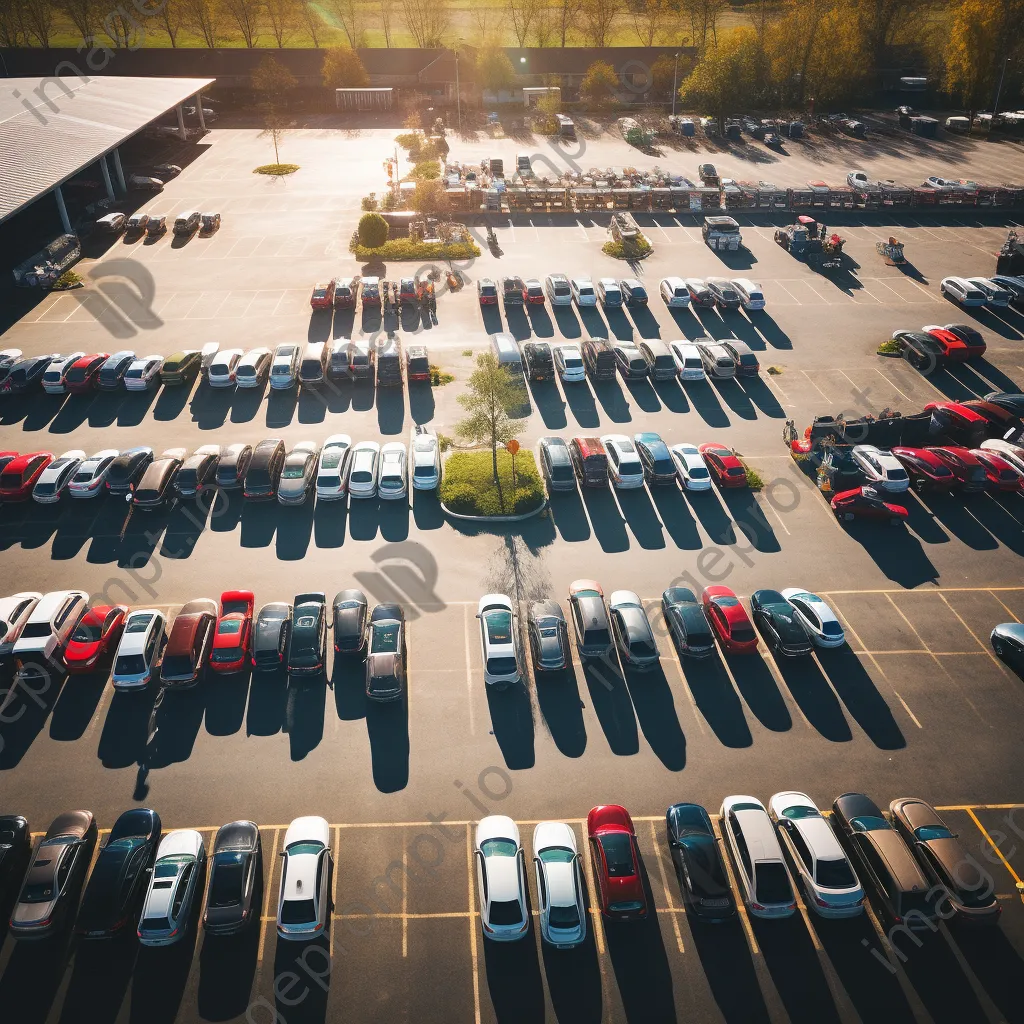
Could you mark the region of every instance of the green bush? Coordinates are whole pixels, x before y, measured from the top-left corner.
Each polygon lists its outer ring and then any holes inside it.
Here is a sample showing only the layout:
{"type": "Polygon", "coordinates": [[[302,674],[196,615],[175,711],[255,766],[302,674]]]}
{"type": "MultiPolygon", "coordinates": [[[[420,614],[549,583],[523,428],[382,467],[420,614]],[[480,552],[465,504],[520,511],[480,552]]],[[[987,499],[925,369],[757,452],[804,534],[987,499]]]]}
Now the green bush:
{"type": "Polygon", "coordinates": [[[653,253],[653,247],[644,235],[639,234],[635,242],[627,243],[611,240],[602,245],[602,250],[606,255],[619,259],[640,259],[645,258],[653,253]]]}
{"type": "Polygon", "coordinates": [[[360,219],[357,232],[359,241],[364,248],[377,249],[384,245],[388,239],[389,225],[379,213],[369,212],[364,214],[360,219]]]}
{"type": "Polygon", "coordinates": [[[877,351],[878,355],[895,356],[901,354],[901,349],[900,342],[895,339],[887,339],[878,346],[877,351]]]}
{"type": "Polygon", "coordinates": [[[369,247],[360,243],[356,238],[350,246],[350,250],[358,261],[382,260],[386,261],[421,260],[464,260],[480,256],[480,248],[471,242],[456,242],[452,243],[416,241],[410,238],[401,237],[388,240],[378,247],[369,247]]]}
{"type": "Polygon", "coordinates": [[[490,516],[524,514],[535,510],[543,503],[545,495],[532,452],[522,451],[516,456],[516,487],[512,486],[512,458],[506,451],[498,451],[498,468],[502,487],[500,492],[492,477],[492,461],[489,449],[453,453],[445,462],[445,475],[441,490],[441,500],[452,511],[460,514],[490,516]]]}
{"type": "Polygon", "coordinates": [[[254,169],[254,173],[273,176],[283,176],[291,174],[295,172],[299,169],[299,165],[288,163],[275,163],[260,166],[254,169]]]}
{"type": "Polygon", "coordinates": [[[381,209],[385,211],[391,211],[396,209],[400,206],[398,196],[390,190],[385,193],[381,202],[381,209]]]}
{"type": "Polygon", "coordinates": [[[440,178],[440,170],[439,163],[435,160],[424,160],[416,163],[407,178],[425,180],[435,180],[440,178]]]}
{"type": "Polygon", "coordinates": [[[401,147],[408,150],[419,148],[423,141],[422,135],[417,132],[409,132],[396,135],[395,142],[401,147]]]}
{"type": "Polygon", "coordinates": [[[378,208],[378,201],[375,193],[371,193],[361,199],[361,207],[363,211],[376,211],[378,208]]]}
{"type": "Polygon", "coordinates": [[[451,483],[446,481],[442,487],[442,499],[448,508],[455,513],[469,515],[478,514],[477,491],[470,483],[451,483]]]}

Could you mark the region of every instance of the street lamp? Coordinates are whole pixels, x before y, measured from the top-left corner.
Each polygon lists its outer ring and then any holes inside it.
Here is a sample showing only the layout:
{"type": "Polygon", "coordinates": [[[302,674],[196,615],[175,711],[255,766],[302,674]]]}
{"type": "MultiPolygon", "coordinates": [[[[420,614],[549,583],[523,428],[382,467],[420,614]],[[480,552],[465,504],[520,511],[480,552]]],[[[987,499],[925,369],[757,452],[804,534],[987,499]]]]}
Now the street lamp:
{"type": "Polygon", "coordinates": [[[674,65],[674,71],[672,93],[672,115],[674,118],[676,109],[677,85],[678,63],[680,55],[677,51],[674,55],[675,62],[674,65]]]}
{"type": "Polygon", "coordinates": [[[458,130],[461,135],[461,100],[459,84],[459,77],[458,62],[459,58],[458,45],[461,40],[456,40],[454,54],[455,52],[455,66],[456,88],[458,130]]]}
{"type": "Polygon", "coordinates": [[[998,114],[998,109],[1001,93],[1003,86],[1006,68],[1012,59],[1011,57],[1007,57],[1003,62],[993,108],[993,124],[996,115],[998,114]]]}

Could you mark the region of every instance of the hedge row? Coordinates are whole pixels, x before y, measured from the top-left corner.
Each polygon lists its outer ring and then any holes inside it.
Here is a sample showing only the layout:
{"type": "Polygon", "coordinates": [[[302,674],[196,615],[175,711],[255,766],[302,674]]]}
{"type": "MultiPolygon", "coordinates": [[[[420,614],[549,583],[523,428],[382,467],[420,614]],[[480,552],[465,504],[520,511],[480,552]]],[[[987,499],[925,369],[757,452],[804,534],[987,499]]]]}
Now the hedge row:
{"type": "Polygon", "coordinates": [[[379,247],[371,248],[361,245],[357,241],[350,245],[350,250],[356,259],[362,262],[398,261],[407,260],[464,260],[481,256],[480,248],[473,243],[467,242],[446,243],[416,241],[410,238],[392,238],[379,247]]]}

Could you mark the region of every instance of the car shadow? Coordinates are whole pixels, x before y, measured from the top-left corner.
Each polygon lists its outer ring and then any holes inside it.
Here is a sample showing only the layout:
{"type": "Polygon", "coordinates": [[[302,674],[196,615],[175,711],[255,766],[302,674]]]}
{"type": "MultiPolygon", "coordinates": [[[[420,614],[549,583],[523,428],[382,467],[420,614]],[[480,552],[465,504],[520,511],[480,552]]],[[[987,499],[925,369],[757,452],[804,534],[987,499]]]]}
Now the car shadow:
{"type": "MultiPolygon", "coordinates": [[[[662,525],[652,500],[651,495],[645,487],[635,489],[617,490],[613,492],[619,506],[621,514],[641,548],[655,550],[666,547],[662,525]]],[[[652,491],[662,489],[652,486],[652,491]]]]}
{"type": "Polygon", "coordinates": [[[347,502],[343,499],[338,501],[317,501],[314,507],[313,520],[313,542],[316,548],[338,548],[344,545],[348,515],[347,502]]]}
{"type": "Polygon", "coordinates": [[[719,653],[715,651],[711,656],[702,659],[683,657],[679,660],[680,671],[698,710],[723,745],[736,749],[752,746],[753,739],[745,717],[743,705],[722,663],[719,653]]]}
{"type": "Polygon", "coordinates": [[[600,420],[594,395],[588,383],[584,381],[573,383],[563,383],[563,392],[567,406],[575,419],[578,426],[584,430],[598,428],[600,420]]]}
{"type": "Polygon", "coordinates": [[[69,677],[70,684],[62,687],[52,712],[49,729],[50,738],[59,741],[71,741],[79,739],[83,736],[98,706],[108,679],[109,667],[96,672],[69,677]]]}
{"type": "Polygon", "coordinates": [[[655,390],[649,378],[628,379],[624,382],[626,390],[641,412],[649,414],[654,414],[662,410],[658,394],[655,390]]]}
{"type": "Polygon", "coordinates": [[[134,971],[140,948],[133,933],[126,936],[102,942],[80,942],[76,950],[58,1024],[71,1024],[82,1019],[84,1007],[88,1007],[88,1020],[97,1024],[113,1024],[117,1020],[134,971]]]}
{"type": "Polygon", "coordinates": [[[772,674],[763,658],[756,651],[749,654],[725,654],[724,657],[739,692],[748,708],[765,727],[774,732],[784,732],[792,729],[792,719],[772,674]]]}
{"type": "MultiPolygon", "coordinates": [[[[332,968],[329,935],[325,935],[311,941],[277,941],[273,962],[274,978],[286,980],[273,986],[275,999],[273,1021],[285,1021],[289,1024],[323,1024],[328,1018],[328,1006],[332,968]],[[299,995],[289,995],[297,986],[291,979],[299,979],[299,995]],[[285,982],[292,982],[286,989],[285,982]]],[[[339,867],[333,864],[330,882],[339,867]]],[[[331,922],[331,928],[338,927],[338,922],[331,922]]],[[[245,1016],[252,1015],[253,1004],[245,1016]]],[[[264,1000],[264,1008],[269,1009],[264,1000]]]]}
{"type": "Polygon", "coordinates": [[[530,380],[528,384],[536,409],[540,412],[545,428],[552,430],[559,430],[565,428],[567,424],[565,409],[566,405],[554,381],[536,381],[530,380]]]}
{"type": "Polygon", "coordinates": [[[669,411],[682,414],[690,411],[690,405],[686,394],[677,378],[669,380],[652,381],[652,386],[661,402],[669,411]]]}
{"type": "Polygon", "coordinates": [[[777,654],[775,660],[788,689],[807,720],[824,738],[834,742],[846,742],[852,740],[852,732],[846,719],[840,703],[816,661],[810,656],[788,658],[777,654]]]}
{"type": "Polygon", "coordinates": [[[835,650],[818,652],[819,665],[831,683],[833,689],[848,711],[875,745],[882,749],[900,749],[906,746],[907,742],[886,701],[865,669],[861,661],[848,647],[844,646],[835,650]]]}
{"type": "Polygon", "coordinates": [[[485,687],[490,714],[493,734],[508,768],[512,770],[531,768],[535,765],[534,726],[531,702],[526,687],[522,684],[517,684],[500,691],[492,686],[485,687]]]}
{"type": "Polygon", "coordinates": [[[331,685],[333,691],[336,713],[341,721],[355,721],[367,718],[369,701],[365,692],[365,656],[343,656],[335,654],[332,668],[331,685]]]}
{"type": "Polygon", "coordinates": [[[767,1024],[771,1019],[754,967],[749,947],[738,920],[719,924],[705,924],[695,917],[687,917],[690,933],[713,998],[726,1024],[767,1024]]]}
{"type": "Polygon", "coordinates": [[[1019,997],[1019,986],[1016,981],[1024,971],[1021,955],[1000,928],[975,929],[953,928],[951,934],[968,965],[977,977],[987,995],[1004,1015],[1007,1022],[1018,1024],[1024,1020],[1024,1012],[1019,997]]]}
{"type": "Polygon", "coordinates": [[[606,416],[614,423],[626,423],[632,420],[629,403],[617,379],[610,380],[599,380],[591,381],[595,397],[600,404],[606,416]]]}
{"type": "MultiPolygon", "coordinates": [[[[229,1021],[245,1014],[250,1004],[258,960],[261,927],[267,927],[257,920],[253,920],[242,934],[234,936],[219,936],[204,934],[199,954],[199,973],[197,997],[200,1018],[207,1021],[229,1021]]],[[[262,853],[252,896],[254,908],[262,908],[264,891],[262,853]]]]}
{"type": "Polygon", "coordinates": [[[743,488],[721,489],[721,497],[729,511],[735,525],[757,551],[766,553],[780,551],[781,547],[772,527],[769,523],[762,508],[751,491],[743,488]]]}
{"type": "Polygon", "coordinates": [[[654,752],[669,771],[682,771],[686,764],[686,739],[680,724],[672,693],[661,665],[645,671],[624,668],[623,675],[641,730],[654,752]]]}
{"type": "Polygon", "coordinates": [[[400,791],[408,785],[410,748],[407,700],[384,703],[367,700],[366,713],[366,723],[370,747],[372,776],[375,785],[381,793],[392,793],[400,791]]]}
{"type": "Polygon", "coordinates": [[[694,517],[681,492],[677,486],[651,487],[650,495],[658,514],[661,523],[678,549],[695,550],[702,548],[701,540],[694,517]]]}
{"type": "Polygon", "coordinates": [[[250,687],[250,670],[247,666],[243,671],[230,675],[221,676],[211,675],[207,680],[204,723],[207,733],[212,736],[228,736],[238,732],[241,728],[245,717],[246,705],[250,687]]]}
{"type": "Polygon", "coordinates": [[[556,950],[547,943],[541,942],[541,952],[552,1007],[556,1020],[578,1024],[600,1024],[603,1018],[602,980],[593,929],[600,927],[591,915],[585,940],[577,947],[567,950],[556,950]]]}
{"type": "Polygon", "coordinates": [[[552,310],[555,323],[562,337],[569,340],[580,338],[582,334],[581,324],[572,306],[562,306],[554,306],[552,310]]]}
{"type": "Polygon", "coordinates": [[[691,381],[683,383],[682,387],[692,407],[709,427],[718,428],[729,426],[731,420],[720,404],[717,391],[706,381],[691,381]]]}
{"type": "Polygon", "coordinates": [[[730,545],[737,543],[735,525],[727,509],[723,504],[724,498],[713,488],[706,491],[692,491],[684,492],[688,505],[715,544],[730,545]]]}
{"type": "Polygon", "coordinates": [[[534,682],[538,706],[545,724],[558,750],[565,756],[575,758],[582,756],[586,749],[587,737],[575,667],[570,661],[566,669],[558,672],[534,672],[534,682]]]}
{"type": "Polygon", "coordinates": [[[607,553],[626,551],[629,547],[629,541],[625,523],[618,505],[609,488],[583,488],[582,499],[586,507],[588,516],[595,535],[603,550],[607,553]]]}
{"type": "Polygon", "coordinates": [[[561,539],[568,542],[581,542],[589,539],[591,535],[590,526],[579,491],[557,491],[549,492],[549,507],[555,527],[561,539]]]}
{"type": "Polygon", "coordinates": [[[251,685],[245,720],[247,736],[272,736],[282,731],[285,725],[288,675],[282,668],[275,671],[255,673],[251,685]]]}
{"type": "Polygon", "coordinates": [[[543,984],[534,936],[529,932],[522,940],[513,942],[495,942],[482,939],[486,979],[496,1021],[500,1024],[520,1024],[524,1021],[541,1021],[545,1015],[545,1001],[543,984]]]}
{"type": "Polygon", "coordinates": [[[621,756],[636,754],[639,750],[639,740],[636,718],[631,698],[617,666],[613,667],[603,660],[583,663],[582,672],[590,696],[591,704],[600,722],[612,753],[621,756]]]}
{"type": "Polygon", "coordinates": [[[319,745],[323,737],[325,713],[325,695],[326,687],[322,678],[298,681],[295,677],[289,677],[285,714],[285,731],[289,737],[290,756],[292,761],[301,761],[319,745]]]}

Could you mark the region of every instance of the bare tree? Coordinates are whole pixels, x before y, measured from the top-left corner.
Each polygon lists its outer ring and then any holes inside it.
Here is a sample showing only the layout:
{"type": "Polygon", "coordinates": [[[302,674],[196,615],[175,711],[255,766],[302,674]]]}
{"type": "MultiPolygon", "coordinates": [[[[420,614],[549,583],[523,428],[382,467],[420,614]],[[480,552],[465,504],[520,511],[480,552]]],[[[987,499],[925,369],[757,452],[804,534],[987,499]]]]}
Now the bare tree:
{"type": "MultiPolygon", "coordinates": [[[[89,41],[96,35],[101,26],[101,19],[105,12],[101,7],[99,0],[62,0],[60,7],[72,22],[84,41],[89,41]]],[[[14,6],[11,0],[7,0],[2,4],[5,8],[14,6]]]]}
{"type": "Polygon", "coordinates": [[[684,0],[684,8],[689,18],[691,26],[691,38],[693,45],[702,50],[706,47],[709,34],[717,45],[717,20],[727,5],[727,0],[684,0]]]}
{"type": "Polygon", "coordinates": [[[582,6],[582,0],[560,0],[557,9],[557,24],[561,47],[566,47],[569,30],[578,26],[578,21],[582,6]]]}
{"type": "Polygon", "coordinates": [[[283,48],[286,39],[294,33],[299,26],[301,0],[264,0],[264,13],[272,35],[278,47],[283,48]]]}
{"type": "Polygon", "coordinates": [[[254,48],[258,40],[259,32],[259,20],[261,16],[263,4],[260,0],[223,0],[225,10],[230,18],[237,26],[242,35],[246,48],[254,48]]]}
{"type": "Polygon", "coordinates": [[[608,45],[614,23],[618,14],[618,5],[617,0],[583,0],[581,10],[586,37],[589,45],[598,48],[602,48],[608,45]]]}
{"type": "Polygon", "coordinates": [[[53,6],[49,0],[22,0],[22,15],[27,34],[36,39],[42,48],[49,49],[52,34],[55,11],[53,6]]]}
{"type": "Polygon", "coordinates": [[[364,39],[366,15],[364,7],[356,0],[331,0],[329,9],[340,21],[350,46],[354,49],[362,45],[364,39]]]}
{"type": "Polygon", "coordinates": [[[667,11],[667,6],[664,0],[630,0],[629,11],[634,30],[641,45],[651,47],[662,29],[667,11]]]}
{"type": "Polygon", "coordinates": [[[380,14],[382,27],[385,38],[385,44],[389,49],[392,45],[393,35],[393,29],[392,25],[394,9],[392,4],[392,0],[380,0],[378,7],[380,14]]]}
{"type": "Polygon", "coordinates": [[[319,49],[320,43],[320,34],[323,23],[316,5],[310,0],[297,0],[297,12],[301,24],[309,35],[314,47],[319,49]]]}
{"type": "Polygon", "coordinates": [[[103,27],[104,31],[114,43],[115,48],[136,48],[144,31],[143,27],[132,15],[125,5],[122,4],[115,9],[109,10],[103,18],[103,27]]]}
{"type": "Polygon", "coordinates": [[[555,20],[552,16],[549,9],[542,7],[533,23],[534,41],[536,46],[543,48],[551,45],[556,36],[556,27],[555,20]]]}
{"type": "Polygon", "coordinates": [[[0,47],[7,48],[12,48],[29,45],[29,34],[24,17],[23,4],[18,0],[6,0],[0,4],[0,47]]]}
{"type": "Polygon", "coordinates": [[[401,0],[401,6],[406,24],[419,48],[436,48],[444,45],[444,38],[451,22],[451,10],[448,0],[401,0]]]}
{"type": "Polygon", "coordinates": [[[514,32],[519,46],[524,48],[531,29],[542,10],[542,0],[508,0],[508,8],[514,32]]]}
{"type": "Polygon", "coordinates": [[[206,46],[212,49],[216,47],[222,20],[222,11],[218,0],[180,0],[184,23],[196,33],[202,37],[206,46]]]}
{"type": "Polygon", "coordinates": [[[184,22],[183,0],[165,0],[159,11],[158,16],[163,27],[168,36],[172,48],[176,48],[176,41],[184,22]]]}

